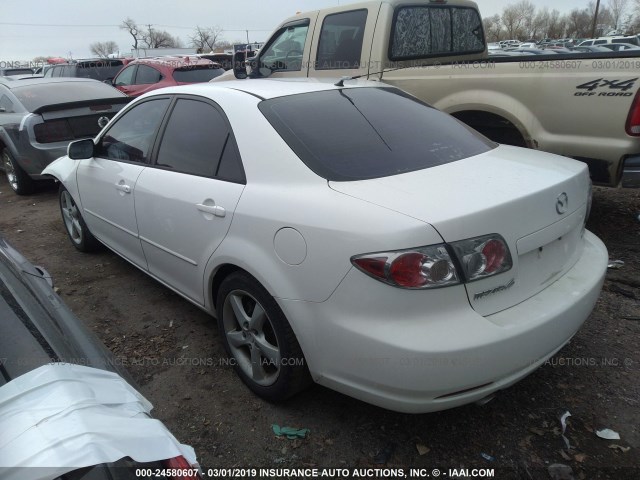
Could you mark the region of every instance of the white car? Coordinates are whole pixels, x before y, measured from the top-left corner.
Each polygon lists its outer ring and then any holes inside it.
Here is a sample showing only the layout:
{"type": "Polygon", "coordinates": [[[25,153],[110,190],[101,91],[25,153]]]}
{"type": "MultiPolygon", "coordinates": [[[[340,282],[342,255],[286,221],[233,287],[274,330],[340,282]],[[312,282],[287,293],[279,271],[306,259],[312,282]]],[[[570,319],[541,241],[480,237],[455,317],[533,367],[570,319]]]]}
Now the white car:
{"type": "Polygon", "coordinates": [[[585,228],[591,196],[586,164],[546,153],[495,144],[458,121],[395,88],[375,83],[345,80],[337,82],[246,80],[166,88],[141,96],[113,118],[96,139],[71,143],[68,156],[58,159],[43,172],[60,180],[60,203],[64,223],[74,246],[84,252],[102,243],[139,268],[216,317],[226,349],[235,360],[237,373],[253,392],[273,401],[288,398],[313,381],[376,405],[404,412],[429,412],[477,401],[525,377],[566,344],[588,317],[598,297],[606,270],[607,252],[602,242],[585,228]]]}

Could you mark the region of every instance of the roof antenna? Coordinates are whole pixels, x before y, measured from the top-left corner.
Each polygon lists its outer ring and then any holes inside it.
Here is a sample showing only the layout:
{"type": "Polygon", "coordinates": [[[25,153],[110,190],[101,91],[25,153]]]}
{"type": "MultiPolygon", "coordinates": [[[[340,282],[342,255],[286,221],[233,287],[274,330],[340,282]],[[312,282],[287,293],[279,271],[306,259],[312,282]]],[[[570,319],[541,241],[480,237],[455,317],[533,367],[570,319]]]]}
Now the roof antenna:
{"type": "Polygon", "coordinates": [[[349,76],[343,76],[339,81],[334,84],[335,86],[340,87],[344,87],[344,81],[353,79],[353,77],[349,76]]]}

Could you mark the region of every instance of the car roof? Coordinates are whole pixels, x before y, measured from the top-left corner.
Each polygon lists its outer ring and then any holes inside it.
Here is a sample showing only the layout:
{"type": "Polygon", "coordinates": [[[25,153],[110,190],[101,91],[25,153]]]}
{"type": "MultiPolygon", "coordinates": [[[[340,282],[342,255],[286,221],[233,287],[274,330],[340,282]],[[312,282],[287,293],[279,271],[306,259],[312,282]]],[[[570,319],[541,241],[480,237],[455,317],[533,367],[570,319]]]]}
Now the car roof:
{"type": "Polygon", "coordinates": [[[211,60],[194,56],[161,56],[163,57],[143,58],[139,58],[129,63],[128,65],[137,64],[144,64],[157,65],[176,68],[180,68],[184,66],[201,65],[208,65],[215,64],[211,60]]]}
{"type": "Polygon", "coordinates": [[[25,78],[18,82],[13,82],[0,80],[1,83],[9,89],[34,85],[67,83],[90,82],[95,82],[102,83],[97,80],[85,78],[65,77],[58,77],[54,78],[50,77],[36,77],[32,78],[25,78]]]}
{"type": "MultiPolygon", "coordinates": [[[[250,79],[192,84],[175,87],[168,87],[157,91],[157,94],[168,93],[190,93],[203,95],[222,90],[231,90],[240,91],[262,99],[268,99],[306,93],[334,90],[339,89],[335,84],[339,79],[335,78],[331,79],[299,78],[295,79],[250,79]]],[[[345,80],[343,88],[376,87],[389,88],[392,86],[376,82],[359,79],[345,80]]]]}

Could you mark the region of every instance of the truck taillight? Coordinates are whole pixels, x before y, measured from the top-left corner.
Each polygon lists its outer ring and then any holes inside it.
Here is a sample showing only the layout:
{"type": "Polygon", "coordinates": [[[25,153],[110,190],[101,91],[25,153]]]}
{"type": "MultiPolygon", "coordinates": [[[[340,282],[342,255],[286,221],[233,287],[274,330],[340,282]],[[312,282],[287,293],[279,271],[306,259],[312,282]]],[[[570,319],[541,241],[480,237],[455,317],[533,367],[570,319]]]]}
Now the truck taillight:
{"type": "Polygon", "coordinates": [[[636,95],[631,107],[627,121],[626,126],[626,133],[631,136],[640,136],[640,89],[636,95]]]}
{"type": "Polygon", "coordinates": [[[420,289],[437,288],[466,282],[470,282],[510,270],[513,265],[509,249],[504,239],[499,234],[492,234],[451,243],[434,245],[404,250],[358,255],[351,258],[352,264],[368,275],[384,283],[405,289],[420,289]]]}

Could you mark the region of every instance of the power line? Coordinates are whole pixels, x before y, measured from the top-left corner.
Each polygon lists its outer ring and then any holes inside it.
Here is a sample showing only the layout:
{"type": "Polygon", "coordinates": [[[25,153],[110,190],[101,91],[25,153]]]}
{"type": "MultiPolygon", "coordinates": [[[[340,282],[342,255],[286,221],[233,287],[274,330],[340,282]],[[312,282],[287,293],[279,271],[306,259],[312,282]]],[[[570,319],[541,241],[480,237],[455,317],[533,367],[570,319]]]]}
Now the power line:
{"type": "MultiPolygon", "coordinates": [[[[121,25],[106,25],[92,24],[94,25],[86,24],[81,25],[73,24],[46,24],[24,23],[18,23],[0,22],[0,25],[9,26],[19,26],[42,27],[59,27],[68,28],[70,27],[83,28],[87,27],[92,28],[120,28],[121,25]]],[[[183,29],[187,29],[192,30],[196,28],[195,26],[180,26],[160,24],[152,24],[152,26],[168,28],[183,29]]],[[[246,32],[248,29],[223,29],[224,32],[246,32]]],[[[250,32],[270,32],[274,29],[249,29],[250,32]]]]}

